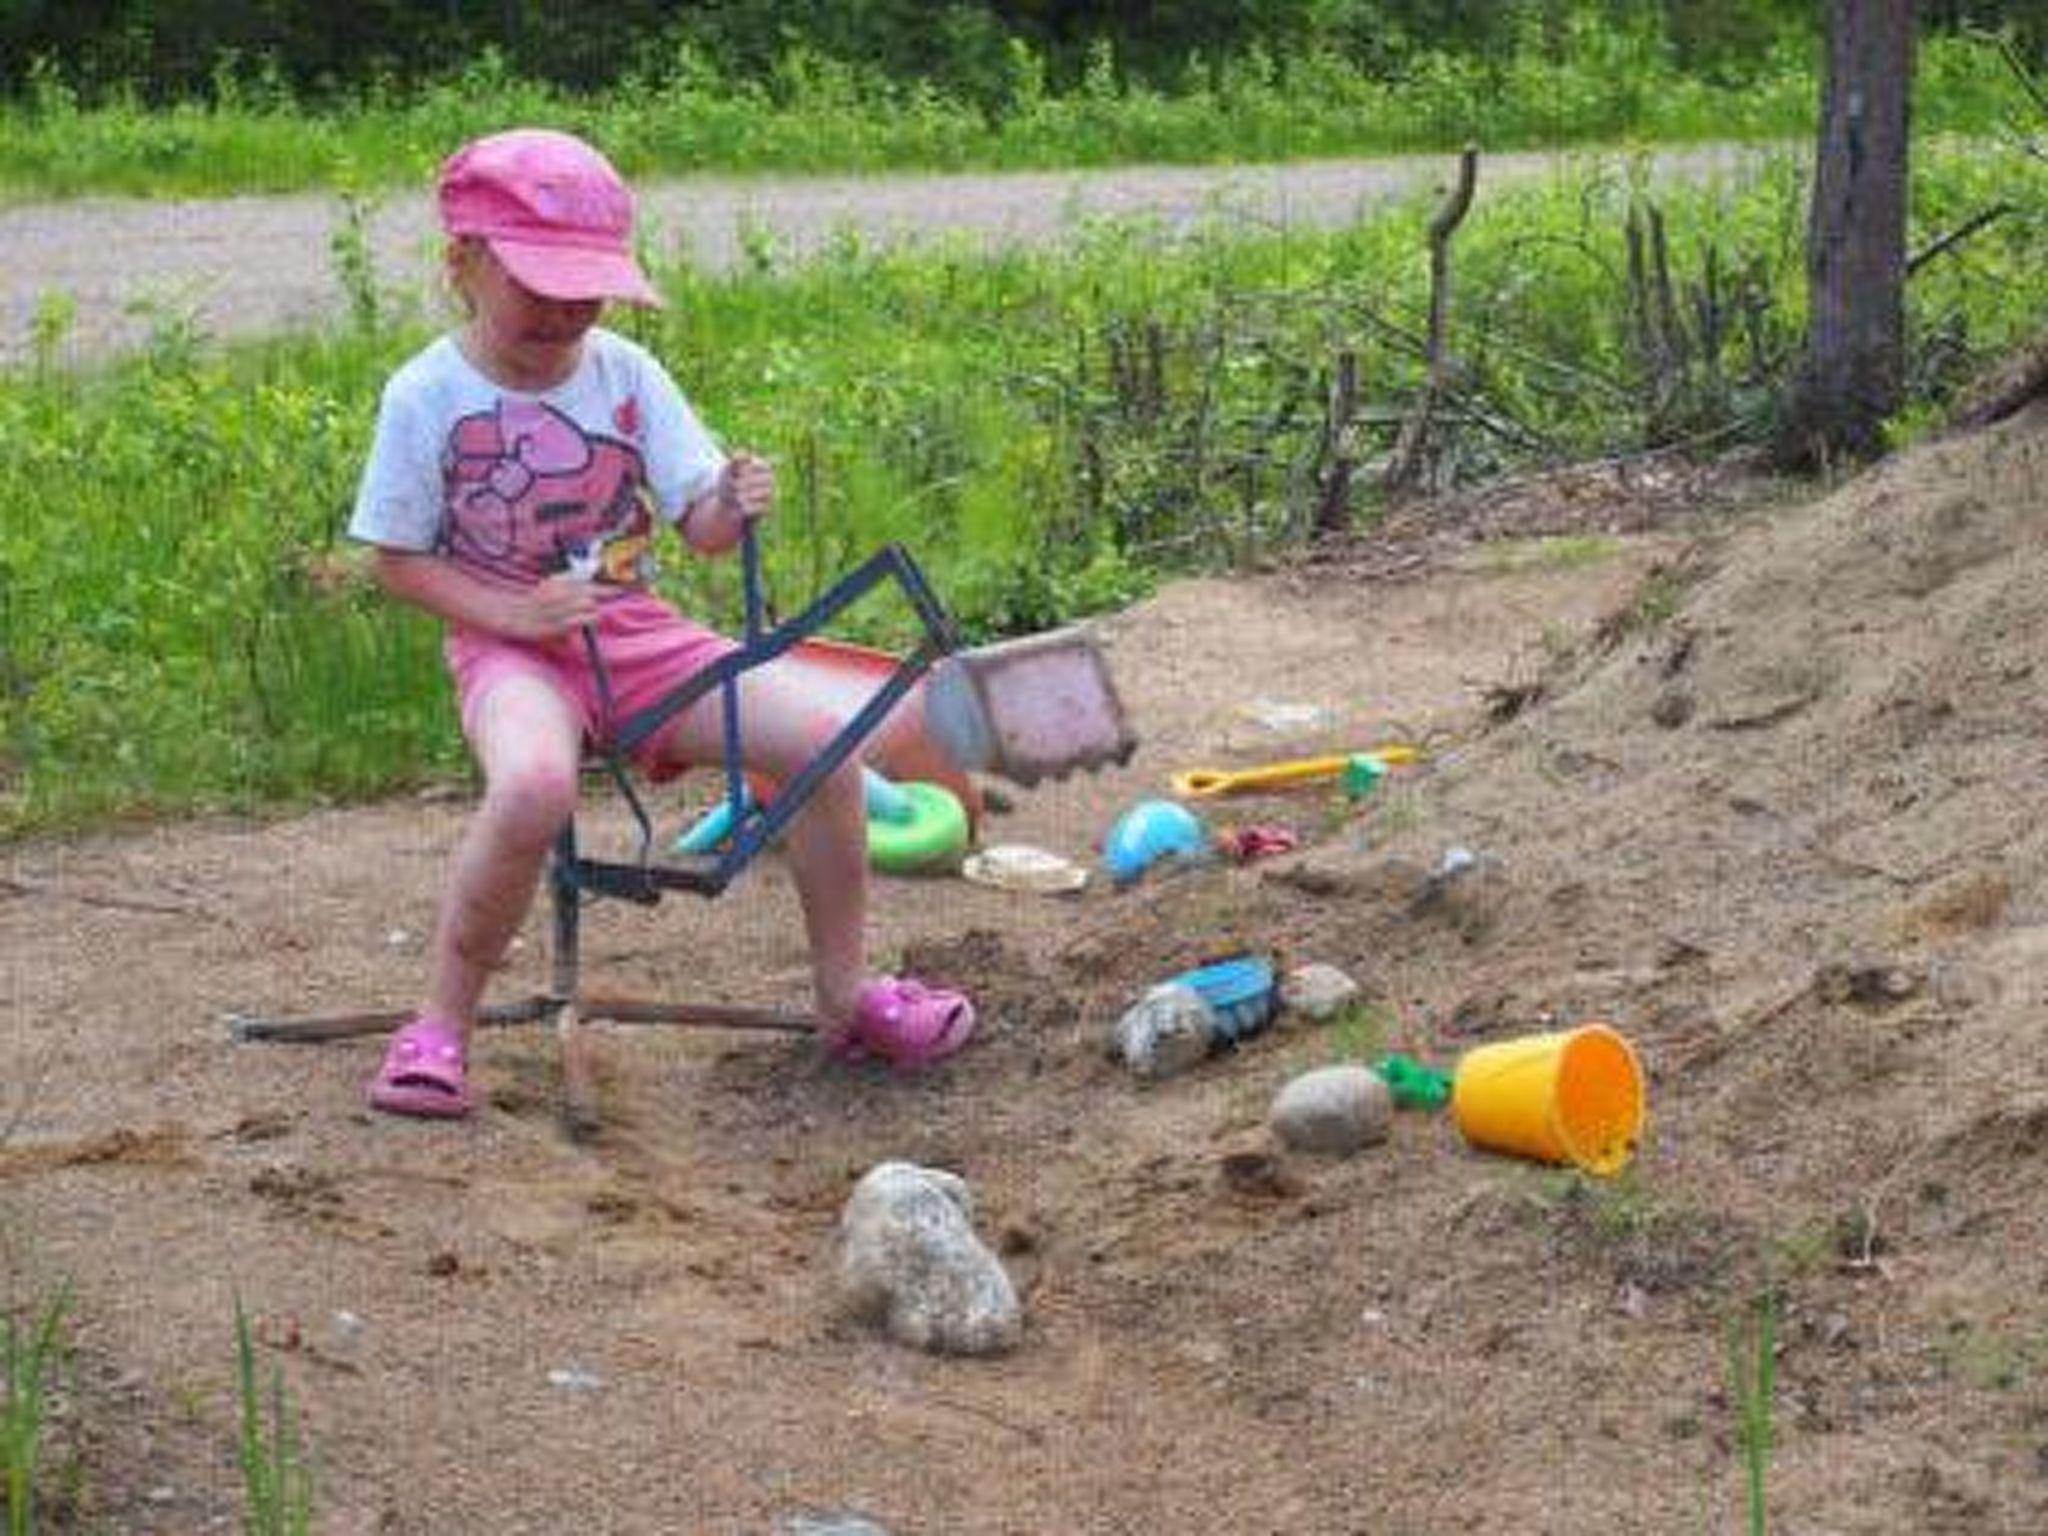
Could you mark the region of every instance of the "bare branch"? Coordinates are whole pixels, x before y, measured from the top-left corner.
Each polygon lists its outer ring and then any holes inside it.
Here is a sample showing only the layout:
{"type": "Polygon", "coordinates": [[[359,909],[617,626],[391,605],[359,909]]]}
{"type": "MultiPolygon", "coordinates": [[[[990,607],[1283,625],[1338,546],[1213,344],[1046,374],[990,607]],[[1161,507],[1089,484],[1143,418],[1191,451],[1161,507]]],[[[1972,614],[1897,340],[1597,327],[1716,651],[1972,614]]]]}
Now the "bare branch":
{"type": "Polygon", "coordinates": [[[1962,243],[1997,220],[2017,210],[2011,202],[2001,201],[1981,211],[1954,229],[1940,236],[1907,258],[1905,270],[1909,279],[1923,266],[1962,243]]]}
{"type": "Polygon", "coordinates": [[[1381,484],[1389,493],[1400,494],[1413,489],[1424,479],[1425,461],[1432,456],[1433,423],[1438,401],[1446,390],[1449,374],[1446,341],[1449,280],[1449,242],[1470,208],[1476,184],[1477,148],[1469,145],[1461,152],[1456,183],[1428,224],[1431,280],[1427,342],[1427,372],[1424,386],[1396,444],[1381,484]]]}

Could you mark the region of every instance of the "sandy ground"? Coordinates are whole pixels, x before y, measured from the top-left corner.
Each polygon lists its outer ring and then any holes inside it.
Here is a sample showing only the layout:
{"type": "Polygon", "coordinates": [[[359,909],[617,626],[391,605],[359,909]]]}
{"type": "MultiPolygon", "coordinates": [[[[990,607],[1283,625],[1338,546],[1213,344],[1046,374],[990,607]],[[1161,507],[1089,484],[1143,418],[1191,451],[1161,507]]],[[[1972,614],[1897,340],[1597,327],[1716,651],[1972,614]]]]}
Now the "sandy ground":
{"type": "MultiPolygon", "coordinates": [[[[1217,219],[1261,229],[1340,224],[1403,195],[1431,194],[1456,168],[1445,156],[1227,167],[1148,167],[987,175],[682,180],[649,185],[641,193],[643,232],[653,248],[719,271],[765,239],[782,258],[799,259],[848,232],[870,242],[941,236],[984,246],[1055,239],[1102,219],[1145,219],[1170,230],[1217,219]]],[[[108,198],[0,207],[0,366],[30,358],[37,314],[48,305],[68,306],[71,318],[58,350],[65,363],[85,362],[140,344],[162,327],[188,325],[204,336],[243,337],[332,320],[347,309],[330,243],[344,224],[344,205],[333,195],[170,201],[108,198]]],[[[431,206],[423,192],[382,197],[369,208],[366,234],[381,290],[392,303],[420,302],[434,291],[439,253],[431,206]]],[[[1699,177],[1741,174],[1754,154],[1732,146],[1705,146],[1654,154],[1648,173],[1699,177]]],[[[1549,154],[1501,154],[1482,161],[1481,188],[1555,173],[1571,159],[1549,154]]]]}
{"type": "MultiPolygon", "coordinates": [[[[890,1532],[1721,1532],[1742,1528],[1742,1461],[1726,1345],[1760,1291],[1778,1298],[1770,1529],[1791,1533],[2023,1533],[2048,1528],[2048,1073],[2048,877],[2038,664],[2048,553],[2040,412],[1912,453],[1815,500],[1661,472],[1578,475],[1416,512],[1380,536],[1262,576],[1178,584],[1101,631],[1143,745],[1127,768],[1019,794],[985,832],[1087,858],[1116,814],[1187,766],[1229,766],[1408,739],[1425,758],[1355,805],[1314,790],[1225,803],[1211,819],[1290,826],[1299,852],[1051,901],[934,879],[882,884],[876,955],[973,988],[987,1024],[961,1059],[919,1080],[824,1064],[795,1039],[675,1028],[604,1032],[598,1139],[564,1138],[554,1044],[536,1027],[492,1031],[478,1053],[487,1109],[461,1127],[394,1123],[359,1104],[378,1044],[236,1045],[225,1016],[404,1004],[468,791],[271,821],[189,823],[0,849],[0,1302],[15,1316],[69,1284],[75,1368],[52,1404],[50,1529],[185,1534],[239,1525],[232,1320],[239,1297],[302,1422],[322,1532],[772,1532],[807,1512],[862,1511],[890,1532]],[[1336,1162],[1278,1153],[1263,1125],[1274,1090],[1303,1068],[1396,1047],[1449,1067],[1474,1045],[1592,1017],[1624,1030],[1649,1072],[1650,1132],[1625,1176],[1605,1182],[1467,1147],[1444,1116],[1404,1112],[1385,1146],[1336,1162]],[[1000,1360],[930,1358],[837,1316],[830,1285],[836,1215],[862,1170],[897,1156],[959,1171],[1026,1302],[1025,1341],[1000,1360]],[[1102,1052],[1116,1014],[1160,976],[1238,947],[1347,969],[1369,1007],[1334,1027],[1290,1020],[1182,1077],[1141,1085],[1102,1052]],[[1479,860],[1446,894],[1427,875],[1452,846],[1479,860]]],[[[75,298],[74,361],[134,343],[168,303],[221,335],[329,314],[329,201],[0,210],[0,344],[16,359],[41,295],[75,298]]],[[[911,228],[933,210],[1005,239],[1128,196],[1178,218],[1242,196],[1243,217],[1340,217],[1386,184],[1319,168],[1125,176],[777,184],[778,239],[911,228]]],[[[804,965],[786,880],[767,862],[722,899],[590,912],[584,969],[604,991],[772,1004],[802,998],[804,965]]],[[[715,260],[767,190],[705,183],[653,193],[656,227],[715,260]]],[[[386,280],[428,267],[422,206],[394,199],[374,225],[386,280]]],[[[538,917],[497,993],[523,997],[547,972],[538,917]]]]}
{"type": "MultiPolygon", "coordinates": [[[[0,865],[0,1220],[14,1305],[72,1284],[78,1369],[51,1436],[76,1467],[71,1526],[147,1534],[235,1527],[232,1316],[241,1297],[302,1418],[324,1532],[771,1532],[807,1512],[860,1511],[891,1532],[1721,1532],[1742,1528],[1742,1466],[1726,1343],[1760,1290],[1778,1298],[1770,1529],[1813,1533],[2021,1533],[2048,1527],[2048,1081],[2039,1044],[2048,1000],[2039,648],[2048,562],[2040,414],[1924,448],[1811,502],[1591,475],[1418,514],[1378,538],[1283,572],[1177,585],[1102,630],[1143,745],[1128,767],[1018,795],[988,834],[1088,857],[1113,815],[1179,770],[1410,739],[1426,757],[1355,805],[1313,790],[1226,803],[1213,820],[1279,821],[1302,836],[1298,852],[1055,900],[940,878],[883,883],[876,952],[975,989],[987,1023],[970,1051],[922,1079],[828,1065],[788,1038],[653,1027],[603,1035],[602,1135],[580,1146],[560,1134],[556,1052],[538,1028],[492,1031],[476,1065],[489,1107],[463,1126],[396,1123],[359,1106],[378,1043],[234,1045],[223,1015],[404,1003],[463,796],[11,847],[0,865]],[[1652,1121],[1628,1172],[1605,1182],[1467,1146],[1444,1115],[1402,1112],[1388,1144],[1339,1161],[1278,1152],[1263,1123],[1275,1089],[1304,1068],[1393,1046],[1450,1067],[1473,1045],[1593,1017],[1613,1021],[1643,1055],[1652,1121]],[[830,1299],[835,1220],[854,1178],[885,1157],[957,1170],[1026,1301],[1025,1341],[1000,1359],[925,1357],[839,1318],[830,1299]],[[1161,975],[1236,947],[1345,967],[1372,1006],[1336,1027],[1289,1020],[1183,1076],[1142,1085],[1102,1052],[1115,1015],[1161,975]],[[1425,878],[1451,845],[1480,861],[1446,896],[1425,878]],[[1272,703],[1314,706],[1321,723],[1288,733],[1252,718],[1272,703]]],[[[800,1001],[803,967],[786,880],[764,865],[721,899],[591,911],[585,971],[608,990],[756,1002],[800,1001]]],[[[546,938],[535,921],[499,995],[539,986],[546,938]]]]}

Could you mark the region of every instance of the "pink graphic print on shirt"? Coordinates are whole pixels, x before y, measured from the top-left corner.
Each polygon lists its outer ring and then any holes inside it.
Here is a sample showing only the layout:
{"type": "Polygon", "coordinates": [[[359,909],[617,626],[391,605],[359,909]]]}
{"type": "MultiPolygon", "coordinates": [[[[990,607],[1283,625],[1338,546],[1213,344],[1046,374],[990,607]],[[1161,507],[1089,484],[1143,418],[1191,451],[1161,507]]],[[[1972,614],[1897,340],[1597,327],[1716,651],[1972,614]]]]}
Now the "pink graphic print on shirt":
{"type": "Polygon", "coordinates": [[[490,578],[528,584],[563,571],[618,584],[643,585],[651,573],[649,549],[653,523],[644,459],[635,444],[584,430],[569,417],[542,402],[501,399],[495,409],[461,418],[448,433],[443,463],[444,511],[442,545],[448,556],[490,578]]]}

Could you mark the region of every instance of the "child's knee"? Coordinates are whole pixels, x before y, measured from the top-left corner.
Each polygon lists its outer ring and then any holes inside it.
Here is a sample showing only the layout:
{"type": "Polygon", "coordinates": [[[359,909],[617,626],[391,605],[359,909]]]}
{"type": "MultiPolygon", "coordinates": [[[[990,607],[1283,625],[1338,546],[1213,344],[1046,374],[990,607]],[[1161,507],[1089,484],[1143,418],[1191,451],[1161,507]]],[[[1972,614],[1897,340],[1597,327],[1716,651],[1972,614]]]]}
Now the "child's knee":
{"type": "Polygon", "coordinates": [[[574,814],[578,789],[575,769],[551,763],[531,763],[495,776],[487,789],[486,807],[506,835],[523,842],[543,843],[552,839],[574,814]]]}
{"type": "MultiPolygon", "coordinates": [[[[778,719],[764,711],[748,738],[748,766],[781,780],[789,780],[811,765],[840,736],[846,722],[841,716],[823,709],[810,709],[778,719]]],[[[815,794],[829,798],[846,793],[847,783],[858,783],[858,762],[852,756],[819,782],[815,794]]]]}

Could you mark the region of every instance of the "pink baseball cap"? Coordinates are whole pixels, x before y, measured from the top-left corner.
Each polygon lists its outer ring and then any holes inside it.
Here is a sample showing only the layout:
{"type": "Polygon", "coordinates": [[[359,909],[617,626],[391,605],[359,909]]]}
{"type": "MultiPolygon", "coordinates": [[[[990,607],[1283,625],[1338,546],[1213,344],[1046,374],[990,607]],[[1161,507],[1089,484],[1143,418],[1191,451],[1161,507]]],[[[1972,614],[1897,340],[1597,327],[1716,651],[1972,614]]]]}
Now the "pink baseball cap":
{"type": "Polygon", "coordinates": [[[448,235],[482,237],[513,278],[533,292],[557,300],[615,300],[658,308],[664,303],[635,260],[630,242],[634,213],[632,194],[606,158],[582,140],[556,130],[521,128],[482,137],[457,150],[441,166],[437,190],[442,224],[448,235]]]}

